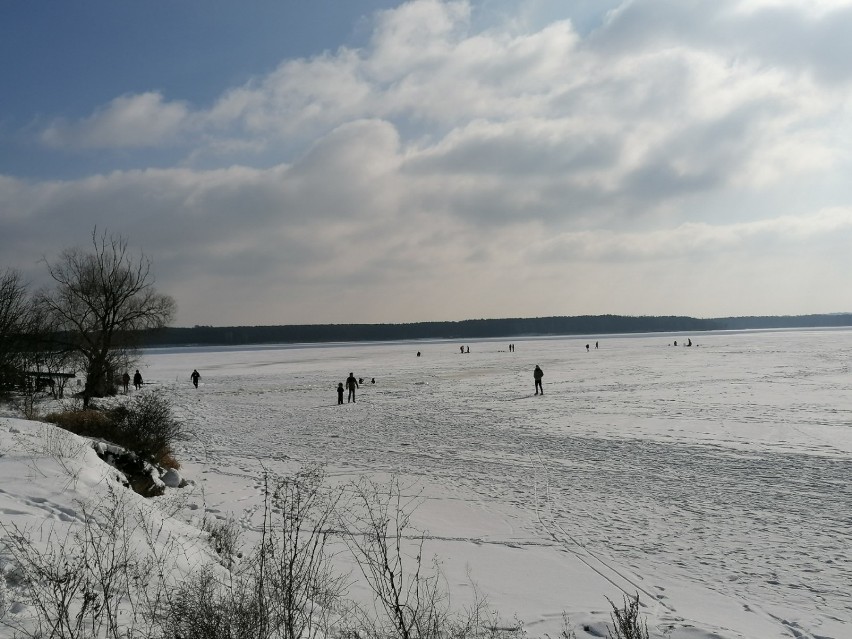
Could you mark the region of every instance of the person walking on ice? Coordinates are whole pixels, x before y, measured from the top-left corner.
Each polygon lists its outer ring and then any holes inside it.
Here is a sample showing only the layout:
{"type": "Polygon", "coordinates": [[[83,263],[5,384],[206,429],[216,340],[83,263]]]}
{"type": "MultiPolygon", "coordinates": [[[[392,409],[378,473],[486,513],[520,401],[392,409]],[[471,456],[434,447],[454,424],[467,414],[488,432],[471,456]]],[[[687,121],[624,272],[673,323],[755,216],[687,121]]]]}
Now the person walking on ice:
{"type": "Polygon", "coordinates": [[[544,394],[543,389],[542,382],[543,372],[539,365],[536,365],[534,370],[535,390],[535,395],[544,394]]]}
{"type": "Polygon", "coordinates": [[[191,375],[191,379],[193,384],[195,388],[198,388],[199,378],[200,380],[200,375],[197,370],[198,369],[194,369],[191,375]]]}
{"type": "Polygon", "coordinates": [[[136,370],[133,379],[134,386],[136,390],[138,390],[142,387],[143,382],[141,374],[137,368],[136,370]]]}
{"type": "Polygon", "coordinates": [[[351,402],[355,403],[355,389],[359,387],[358,382],[351,371],[350,374],[346,381],[346,386],[348,390],[347,403],[351,402]]]}

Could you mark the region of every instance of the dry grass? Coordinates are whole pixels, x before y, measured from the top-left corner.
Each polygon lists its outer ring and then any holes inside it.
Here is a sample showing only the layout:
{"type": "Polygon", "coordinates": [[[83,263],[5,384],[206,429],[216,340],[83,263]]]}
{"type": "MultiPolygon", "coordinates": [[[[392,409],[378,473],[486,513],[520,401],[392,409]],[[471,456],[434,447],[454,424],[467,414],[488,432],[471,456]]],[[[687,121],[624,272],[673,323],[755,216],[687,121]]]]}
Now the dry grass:
{"type": "Polygon", "coordinates": [[[105,435],[114,431],[114,425],[108,415],[98,410],[86,409],[84,410],[71,410],[58,413],[51,413],[46,416],[45,420],[73,433],[87,437],[94,437],[108,439],[105,435]]]}

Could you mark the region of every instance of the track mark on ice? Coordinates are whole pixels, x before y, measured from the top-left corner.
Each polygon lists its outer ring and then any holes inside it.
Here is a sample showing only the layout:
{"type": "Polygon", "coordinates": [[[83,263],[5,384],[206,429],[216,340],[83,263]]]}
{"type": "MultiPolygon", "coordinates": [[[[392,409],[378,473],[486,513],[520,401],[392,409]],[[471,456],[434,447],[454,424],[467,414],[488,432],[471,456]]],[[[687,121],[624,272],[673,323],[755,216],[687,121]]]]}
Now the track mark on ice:
{"type": "MultiPolygon", "coordinates": [[[[572,536],[559,524],[553,520],[547,522],[543,519],[536,498],[535,503],[536,518],[550,537],[592,570],[627,596],[631,596],[635,593],[641,592],[651,601],[655,602],[669,613],[674,614],[674,610],[659,598],[632,579],[624,574],[589,550],[586,546],[572,536]],[[624,585],[625,582],[634,588],[631,593],[624,585]],[[555,533],[554,529],[558,530],[559,534],[555,533]]],[[[549,477],[545,482],[545,501],[550,511],[550,490],[549,477]]],[[[542,458],[539,460],[547,478],[547,467],[542,458]]]]}

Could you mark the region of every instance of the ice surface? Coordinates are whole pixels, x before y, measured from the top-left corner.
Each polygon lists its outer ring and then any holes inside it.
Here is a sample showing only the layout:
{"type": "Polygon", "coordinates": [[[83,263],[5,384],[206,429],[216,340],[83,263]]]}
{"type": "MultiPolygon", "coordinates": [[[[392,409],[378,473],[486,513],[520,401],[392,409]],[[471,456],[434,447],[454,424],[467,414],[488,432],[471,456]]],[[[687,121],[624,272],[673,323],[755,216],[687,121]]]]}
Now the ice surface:
{"type": "MultiPolygon", "coordinates": [[[[148,350],[139,365],[147,386],[167,393],[193,436],[178,447],[182,475],[198,485],[178,490],[186,512],[234,518],[244,526],[249,543],[261,517],[264,471],[287,473],[306,463],[323,463],[333,483],[368,475],[382,481],[395,474],[409,493],[421,496],[414,523],[427,532],[426,553],[439,556],[455,604],[470,600],[472,579],[507,619],[516,614],[531,636],[558,636],[564,611],[580,637],[605,636],[611,601],[638,593],[654,637],[670,630],[672,638],[852,637],[852,375],[852,330],[801,331],[466,341],[470,354],[459,354],[459,341],[380,344],[148,350]],[[351,372],[365,380],[352,404],[337,405],[336,386],[351,372]],[[537,363],[544,369],[544,396],[534,396],[532,370],[537,363]],[[199,388],[193,388],[189,375],[196,367],[202,376],[199,388]],[[692,337],[694,347],[671,346],[692,337]]],[[[19,485],[11,473],[3,476],[4,519],[35,512],[60,520],[73,504],[61,502],[61,491],[19,485]]],[[[0,443],[15,442],[0,428],[0,443]]]]}
{"type": "Polygon", "coordinates": [[[451,583],[463,584],[465,567],[503,614],[517,613],[532,633],[558,633],[561,612],[582,616],[596,610],[608,619],[606,596],[618,602],[622,593],[638,593],[659,629],[673,623],[687,637],[689,624],[722,637],[852,636],[852,486],[852,375],[852,332],[843,330],[692,334],[694,347],[682,347],[687,335],[651,335],[601,338],[527,339],[465,342],[471,353],[460,355],[457,342],[148,351],[144,377],[169,390],[197,436],[179,455],[206,471],[222,510],[245,510],[258,495],[245,494],[245,484],[257,481],[259,463],[271,470],[291,470],[297,463],[322,462],[333,475],[401,474],[427,495],[417,520],[434,538],[431,549],[444,557],[451,583]],[[365,379],[354,404],[337,406],[335,388],[351,371],[365,379]],[[534,397],[532,370],[537,363],[544,369],[544,396],[534,397]],[[188,376],[195,367],[202,373],[201,388],[193,389],[188,376]]]}

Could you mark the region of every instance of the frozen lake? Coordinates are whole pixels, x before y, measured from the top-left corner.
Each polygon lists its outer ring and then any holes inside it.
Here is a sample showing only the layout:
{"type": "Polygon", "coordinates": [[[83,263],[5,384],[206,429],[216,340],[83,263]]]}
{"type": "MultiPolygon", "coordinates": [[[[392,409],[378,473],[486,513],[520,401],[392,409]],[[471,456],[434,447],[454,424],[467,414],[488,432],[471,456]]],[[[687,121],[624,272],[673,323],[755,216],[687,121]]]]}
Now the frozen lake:
{"type": "Polygon", "coordinates": [[[321,462],[333,476],[398,474],[420,487],[426,499],[418,515],[434,540],[431,550],[444,558],[450,589],[464,588],[466,567],[503,615],[517,614],[532,635],[557,634],[563,609],[574,619],[608,619],[606,596],[620,602],[622,593],[639,593],[656,628],[675,627],[674,637],[852,637],[852,330],[795,331],[635,336],[595,338],[527,339],[464,342],[471,353],[459,354],[460,341],[230,349],[190,348],[146,350],[140,368],[146,383],[165,388],[195,436],[177,453],[188,476],[205,474],[207,508],[237,514],[249,527],[259,499],[258,461],[271,471],[290,471],[296,463],[321,462]],[[338,406],[335,388],[351,372],[367,382],[356,392],[357,403],[338,406]],[[538,363],[544,371],[544,396],[534,397],[532,369],[538,363]],[[194,367],[203,375],[197,391],[189,381],[194,367]],[[670,346],[689,337],[695,346],[670,346]]]}

